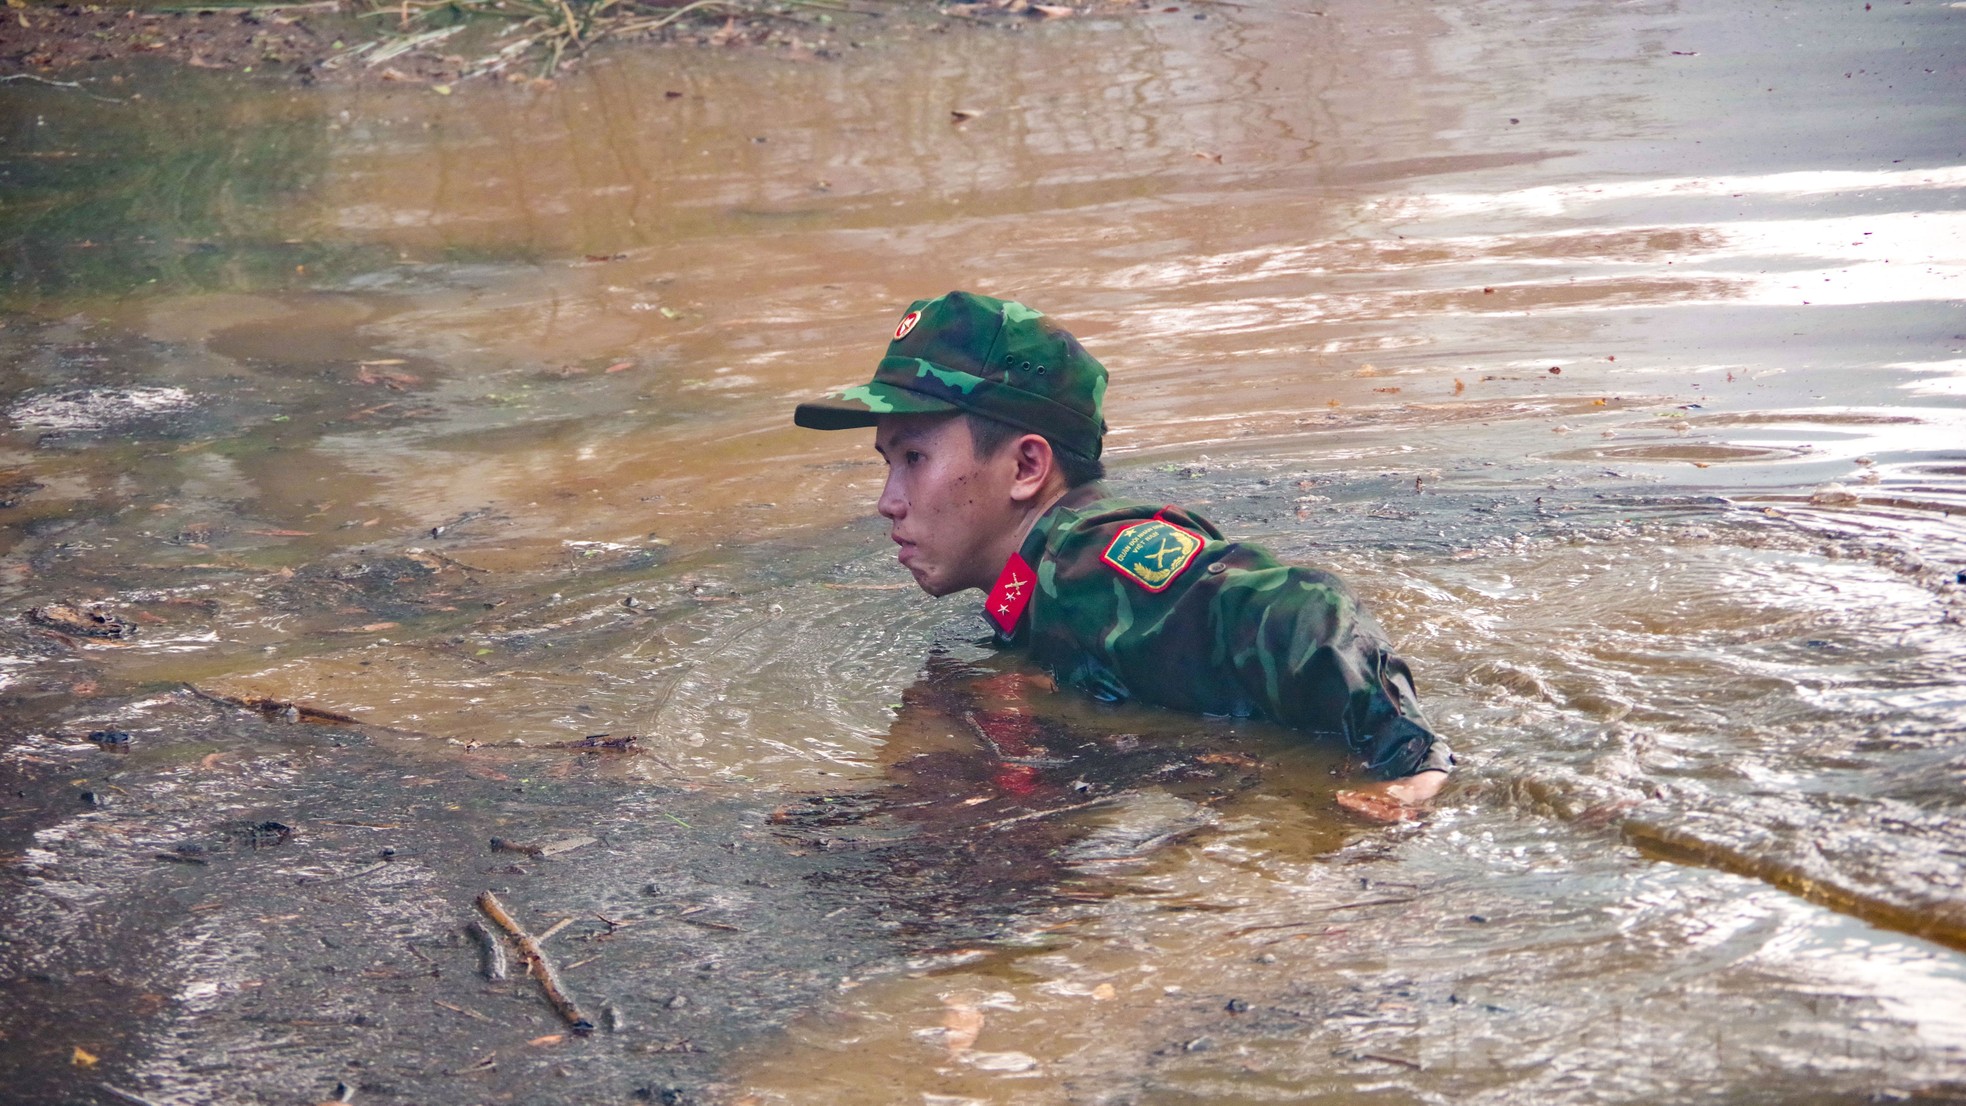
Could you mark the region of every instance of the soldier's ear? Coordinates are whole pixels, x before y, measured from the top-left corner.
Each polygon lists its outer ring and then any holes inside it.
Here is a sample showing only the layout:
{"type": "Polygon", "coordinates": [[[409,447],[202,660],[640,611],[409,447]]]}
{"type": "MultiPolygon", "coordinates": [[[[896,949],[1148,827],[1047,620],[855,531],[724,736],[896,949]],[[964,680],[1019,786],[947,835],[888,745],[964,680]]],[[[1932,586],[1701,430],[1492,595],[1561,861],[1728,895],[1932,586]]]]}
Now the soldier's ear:
{"type": "Polygon", "coordinates": [[[1013,501],[1020,503],[1034,501],[1045,495],[1053,481],[1061,478],[1051,444],[1041,435],[1027,432],[1011,444],[1015,466],[1010,494],[1013,501]]]}

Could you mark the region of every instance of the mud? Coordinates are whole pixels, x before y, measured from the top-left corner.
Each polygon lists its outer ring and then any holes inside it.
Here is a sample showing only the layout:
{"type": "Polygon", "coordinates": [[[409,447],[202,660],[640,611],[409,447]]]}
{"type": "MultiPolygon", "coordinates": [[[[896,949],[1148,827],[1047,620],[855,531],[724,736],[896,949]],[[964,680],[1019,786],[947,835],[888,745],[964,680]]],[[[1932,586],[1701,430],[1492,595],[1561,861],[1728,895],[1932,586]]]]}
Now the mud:
{"type": "Polygon", "coordinates": [[[1205,808],[1254,784],[1261,761],[1206,741],[1175,747],[1123,735],[1079,733],[1011,711],[979,712],[979,672],[945,663],[904,707],[921,724],[959,725],[997,749],[1013,742],[1024,755],[979,757],[955,747],[917,753],[887,789],[789,798],[770,808],[725,789],[639,783],[621,770],[639,754],[633,745],[571,740],[554,749],[464,742],[458,754],[297,704],[231,701],[189,689],[89,703],[89,716],[116,718],[119,741],[57,725],[11,749],[3,783],[16,799],[0,829],[0,848],[14,854],[0,954],[13,969],[11,1025],[62,1024],[60,1035],[30,1035],[0,1073],[23,1100],[60,1101],[95,1079],[157,1097],[200,1096],[214,1072],[240,1100],[330,1099],[339,1084],[369,1097],[403,1101],[716,1100],[732,1052],[844,991],[1006,936],[1024,919],[1116,893],[1107,876],[1210,824],[1205,808]],[[571,919],[547,945],[569,991],[601,1028],[568,1027],[529,978],[484,979],[481,944],[467,936],[481,891],[492,890],[534,935],[571,919]],[[72,1076],[71,1050],[120,1055],[167,1026],[171,1079],[109,1061],[72,1076]],[[1097,805],[1147,802],[1130,831],[1091,832],[1072,816],[1097,805]]]}
{"type": "MultiPolygon", "coordinates": [[[[76,772],[107,802],[57,839],[41,833],[12,868],[6,958],[20,970],[10,991],[17,1025],[59,1020],[69,1037],[107,1055],[156,1026],[173,1025],[172,1062],[184,1082],[163,1086],[111,1062],[87,1074],[152,1095],[199,1094],[207,1072],[224,1071],[229,1096],[326,1101],[340,1082],[367,1096],[419,1101],[533,1101],[539,1091],[623,1101],[652,1088],[698,1096],[732,1045],[775,1026],[859,973],[893,963],[899,946],[879,938],[894,918],[863,916],[853,928],[868,940],[830,945],[822,969],[801,938],[829,912],[858,912],[860,900],[828,886],[852,857],[802,863],[765,834],[762,810],[689,792],[640,789],[629,805],[607,797],[607,766],[563,753],[527,757],[484,752],[448,764],[395,756],[352,727],[284,724],[177,692],[133,709],[131,751],[116,759],[51,741],[9,773],[8,790],[56,808],[77,802],[76,772]],[[539,932],[563,916],[575,922],[550,943],[570,986],[617,1028],[576,1041],[525,978],[488,985],[462,932],[483,889],[494,889],[539,932]],[[602,838],[593,848],[537,861],[496,852],[486,842],[500,834],[542,836],[576,829],[602,838]],[[378,771],[399,777],[408,789],[367,787],[378,771]]],[[[70,1067],[67,1046],[51,1039],[9,1051],[8,1085],[26,1101],[57,1101],[77,1080],[47,1077],[70,1067]]],[[[10,848],[27,845],[20,819],[11,819],[10,848]]]]}
{"type": "MultiPolygon", "coordinates": [[[[483,63],[516,38],[516,23],[481,17],[428,24],[410,22],[407,10],[395,21],[383,10],[326,0],[315,3],[195,6],[144,4],[113,10],[94,5],[40,4],[13,9],[0,50],[0,80],[36,82],[110,102],[121,102],[132,77],[148,66],[174,65],[222,73],[266,87],[288,82],[305,88],[321,82],[388,84],[453,91],[453,84],[475,78],[477,84],[516,84],[543,91],[590,60],[586,48],[554,55],[537,48],[487,76],[483,63]]],[[[812,14],[791,5],[729,6],[696,14],[681,12],[673,23],[613,37],[595,56],[605,65],[615,52],[683,46],[760,54],[775,59],[826,60],[860,48],[866,39],[947,33],[951,24],[982,22],[1012,26],[1034,20],[1147,10],[1149,6],[1112,3],[1044,5],[1041,11],[1020,0],[997,3],[828,5],[812,14]]]]}
{"type": "MultiPolygon", "coordinates": [[[[89,5],[40,5],[16,9],[0,64],[7,74],[56,75],[69,82],[136,61],[169,62],[207,69],[295,78],[310,83],[321,71],[321,63],[339,51],[334,42],[360,25],[332,13],[333,4],[270,10],[145,11],[134,8],[115,10],[89,5]]],[[[119,75],[90,80],[85,87],[101,91],[88,93],[113,96],[123,80],[119,75]]]]}

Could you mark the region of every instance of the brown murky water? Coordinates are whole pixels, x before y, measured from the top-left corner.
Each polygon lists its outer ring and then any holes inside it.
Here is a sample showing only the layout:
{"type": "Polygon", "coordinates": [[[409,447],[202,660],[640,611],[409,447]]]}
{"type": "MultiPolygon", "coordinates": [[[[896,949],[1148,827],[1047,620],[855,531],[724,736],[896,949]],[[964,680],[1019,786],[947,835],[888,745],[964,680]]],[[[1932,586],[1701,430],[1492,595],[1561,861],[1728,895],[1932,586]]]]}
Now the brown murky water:
{"type": "Polygon", "coordinates": [[[1966,752],[1966,528],[1964,13],[1951,7],[1547,3],[1189,6],[1107,19],[973,28],[845,16],[814,32],[842,59],[788,60],[670,51],[606,58],[554,92],[272,91],[192,72],[154,86],[141,107],[9,85],[6,328],[0,331],[0,597],[9,612],[93,603],[136,626],[128,638],[63,637],[22,619],[0,641],[6,783],[5,1078],[29,1100],[93,1102],[101,1080],[162,1102],[414,1101],[964,1102],[1950,1100],[1966,1093],[1966,752]],[[791,428],[793,398],[863,377],[900,305],[957,286],[1020,297],[1064,318],[1111,367],[1114,485],[1203,508],[1229,529],[1350,577],[1399,640],[1465,766],[1428,821],[1386,830],[1339,817],[1333,761],[1271,730],[1039,696],[1010,714],[970,602],[924,600],[886,553],[868,442],[791,428]],[[569,1041],[528,985],[485,985],[459,929],[491,886],[540,928],[569,915],[566,980],[620,1028],[569,1041]],[[363,726],[296,725],[182,690],[351,715],[363,726]],[[573,833],[600,839],[555,861],[486,852],[487,836],[536,842],[573,833]],[[600,732],[640,735],[630,755],[553,747],[600,732]],[[1043,747],[1002,762],[1004,725],[1043,747]]]}

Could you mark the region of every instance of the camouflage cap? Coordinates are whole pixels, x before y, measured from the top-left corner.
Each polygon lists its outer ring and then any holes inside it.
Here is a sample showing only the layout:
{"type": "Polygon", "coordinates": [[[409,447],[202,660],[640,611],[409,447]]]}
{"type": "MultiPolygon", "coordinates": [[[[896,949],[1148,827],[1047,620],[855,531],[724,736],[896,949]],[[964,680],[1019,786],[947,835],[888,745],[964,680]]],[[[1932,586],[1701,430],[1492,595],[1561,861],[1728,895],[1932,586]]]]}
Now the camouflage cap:
{"type": "Polygon", "coordinates": [[[1034,310],[1015,302],[955,290],[937,299],[915,301],[899,323],[872,381],[796,407],[795,424],[812,429],[831,430],[874,426],[881,414],[965,411],[1043,435],[1059,447],[1093,460],[1100,455],[1104,431],[1103,402],[1108,373],[1071,335],[1034,310]]]}

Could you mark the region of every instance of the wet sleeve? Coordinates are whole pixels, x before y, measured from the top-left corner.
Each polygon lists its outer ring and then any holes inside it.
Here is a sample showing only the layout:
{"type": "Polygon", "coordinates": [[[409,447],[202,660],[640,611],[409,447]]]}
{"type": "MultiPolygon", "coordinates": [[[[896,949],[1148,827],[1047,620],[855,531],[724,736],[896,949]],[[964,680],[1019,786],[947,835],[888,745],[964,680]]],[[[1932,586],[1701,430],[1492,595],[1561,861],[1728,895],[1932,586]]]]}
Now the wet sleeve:
{"type": "Polygon", "coordinates": [[[1382,631],[1338,578],[1316,570],[1260,562],[1237,568],[1237,550],[1224,555],[1230,565],[1207,580],[1218,661],[1230,665],[1245,694],[1265,715],[1293,728],[1337,739],[1375,775],[1391,779],[1452,765],[1452,756],[1432,732],[1419,707],[1409,667],[1392,650],[1382,631]]]}

